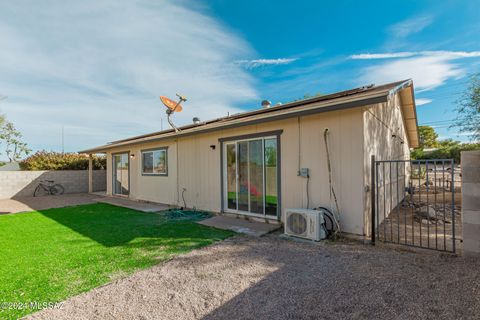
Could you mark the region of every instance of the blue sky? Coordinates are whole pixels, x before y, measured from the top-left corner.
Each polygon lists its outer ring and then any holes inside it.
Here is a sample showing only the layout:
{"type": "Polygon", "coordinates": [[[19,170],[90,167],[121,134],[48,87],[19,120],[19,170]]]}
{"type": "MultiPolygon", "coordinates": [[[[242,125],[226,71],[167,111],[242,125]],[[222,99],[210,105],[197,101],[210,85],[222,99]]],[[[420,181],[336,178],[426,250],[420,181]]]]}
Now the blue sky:
{"type": "Polygon", "coordinates": [[[448,120],[454,118],[454,102],[465,86],[469,74],[480,71],[480,12],[477,1],[319,1],[245,1],[221,0],[199,1],[147,1],[125,2],[92,0],[79,2],[43,1],[4,1],[0,13],[0,94],[9,97],[0,102],[0,111],[17,125],[33,149],[61,150],[61,130],[65,129],[65,151],[75,151],[117,139],[158,130],[167,126],[159,95],[174,96],[177,91],[189,97],[183,112],[174,116],[178,124],[189,123],[194,116],[207,119],[256,108],[262,99],[285,103],[308,94],[335,92],[371,83],[379,84],[412,77],[416,88],[419,123],[430,123],[436,127],[442,139],[448,137],[465,141],[467,137],[447,128],[448,120]]]}

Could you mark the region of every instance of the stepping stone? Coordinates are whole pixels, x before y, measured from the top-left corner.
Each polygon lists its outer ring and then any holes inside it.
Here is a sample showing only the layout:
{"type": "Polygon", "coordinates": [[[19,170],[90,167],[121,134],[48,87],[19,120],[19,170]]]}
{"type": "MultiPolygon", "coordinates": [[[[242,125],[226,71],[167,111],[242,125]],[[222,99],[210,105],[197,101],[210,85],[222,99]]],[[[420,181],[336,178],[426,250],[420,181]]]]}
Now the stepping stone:
{"type": "Polygon", "coordinates": [[[266,223],[250,221],[245,219],[236,218],[223,216],[216,216],[214,217],[197,222],[197,223],[208,226],[214,227],[220,229],[227,230],[231,230],[240,233],[248,234],[249,235],[259,237],[278,229],[282,226],[278,223],[266,223]]]}

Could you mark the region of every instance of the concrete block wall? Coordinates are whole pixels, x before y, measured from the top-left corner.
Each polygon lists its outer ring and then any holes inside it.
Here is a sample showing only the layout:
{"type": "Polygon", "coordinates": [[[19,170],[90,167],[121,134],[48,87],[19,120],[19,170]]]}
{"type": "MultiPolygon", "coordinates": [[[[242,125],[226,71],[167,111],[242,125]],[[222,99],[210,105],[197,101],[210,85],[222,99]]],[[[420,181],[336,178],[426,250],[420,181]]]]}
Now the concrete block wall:
{"type": "MultiPolygon", "coordinates": [[[[5,199],[14,197],[33,196],[34,191],[42,179],[43,180],[53,180],[57,183],[61,184],[65,189],[65,193],[81,193],[88,192],[88,170],[66,170],[64,171],[0,171],[0,199],[5,199]]],[[[102,191],[106,190],[106,174],[105,170],[93,170],[93,191],[102,191]]]]}
{"type": "Polygon", "coordinates": [[[463,226],[463,250],[465,255],[474,255],[480,257],[480,151],[466,151],[461,153],[462,183],[462,204],[463,226]]]}

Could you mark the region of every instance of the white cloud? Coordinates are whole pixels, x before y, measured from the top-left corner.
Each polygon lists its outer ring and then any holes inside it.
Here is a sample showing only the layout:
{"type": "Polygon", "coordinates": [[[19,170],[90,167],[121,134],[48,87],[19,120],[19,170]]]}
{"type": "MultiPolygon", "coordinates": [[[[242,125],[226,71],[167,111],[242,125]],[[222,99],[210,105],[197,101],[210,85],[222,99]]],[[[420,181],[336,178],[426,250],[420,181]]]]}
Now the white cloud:
{"type": "MultiPolygon", "coordinates": [[[[27,141],[35,148],[59,148],[61,126],[65,126],[67,150],[73,151],[123,137],[160,130],[160,118],[165,118],[164,107],[158,99],[159,95],[175,96],[176,91],[186,95],[188,99],[183,112],[175,115],[175,121],[179,124],[190,122],[193,116],[201,116],[203,120],[241,111],[233,105],[259,98],[253,85],[254,79],[240,66],[232,62],[255,54],[250,45],[212,18],[192,9],[193,3],[182,1],[183,6],[175,2],[136,2],[90,1],[64,3],[31,1],[28,5],[12,2],[4,3],[0,12],[0,94],[7,95],[8,99],[0,102],[0,113],[5,113],[23,131],[27,141]]],[[[167,127],[165,119],[162,126],[167,127]]]]}
{"type": "Polygon", "coordinates": [[[480,51],[473,51],[469,52],[463,51],[423,51],[419,53],[419,54],[427,56],[438,56],[451,59],[464,58],[480,57],[480,51]]]}
{"type": "Polygon", "coordinates": [[[373,53],[359,54],[351,55],[350,58],[356,60],[360,60],[379,59],[403,58],[413,56],[417,54],[418,53],[412,52],[398,52],[396,53],[373,53]]]}
{"type": "Polygon", "coordinates": [[[367,67],[363,70],[361,78],[361,83],[384,83],[396,81],[403,79],[413,78],[415,87],[420,90],[431,90],[441,85],[450,78],[458,77],[464,74],[464,70],[457,66],[442,58],[436,57],[420,57],[416,58],[401,59],[373,66],[367,67]]]}
{"type": "Polygon", "coordinates": [[[297,60],[296,58],[280,58],[276,59],[264,59],[244,60],[240,60],[236,61],[237,64],[245,66],[248,69],[252,69],[268,65],[282,65],[289,64],[297,60]]]}
{"type": "Polygon", "coordinates": [[[460,132],[455,135],[457,136],[472,136],[476,134],[476,132],[474,131],[469,131],[465,132],[460,132]]]}
{"type": "Polygon", "coordinates": [[[432,101],[432,99],[423,98],[420,98],[416,99],[416,105],[419,106],[431,103],[432,101]]]}
{"type": "MultiPolygon", "coordinates": [[[[359,83],[383,83],[395,81],[402,79],[413,78],[415,86],[418,91],[428,91],[444,84],[448,79],[463,77],[468,71],[454,61],[459,59],[480,57],[480,51],[465,52],[457,51],[422,51],[420,52],[412,52],[411,55],[405,58],[399,58],[366,67],[362,70],[359,83]]],[[[377,55],[381,56],[385,54],[371,54],[371,59],[380,59],[374,57],[377,55]]]]}
{"type": "Polygon", "coordinates": [[[473,51],[469,52],[461,51],[444,51],[440,50],[438,51],[429,51],[407,52],[402,52],[380,53],[373,53],[355,54],[350,56],[351,59],[358,60],[368,60],[385,59],[406,58],[416,56],[434,56],[443,58],[448,59],[469,58],[476,57],[480,57],[480,51],[473,51]]]}
{"type": "Polygon", "coordinates": [[[420,32],[428,26],[433,22],[433,17],[428,15],[422,16],[412,18],[405,20],[393,25],[389,28],[389,32],[390,32],[392,36],[399,38],[405,38],[412,34],[420,32]]]}

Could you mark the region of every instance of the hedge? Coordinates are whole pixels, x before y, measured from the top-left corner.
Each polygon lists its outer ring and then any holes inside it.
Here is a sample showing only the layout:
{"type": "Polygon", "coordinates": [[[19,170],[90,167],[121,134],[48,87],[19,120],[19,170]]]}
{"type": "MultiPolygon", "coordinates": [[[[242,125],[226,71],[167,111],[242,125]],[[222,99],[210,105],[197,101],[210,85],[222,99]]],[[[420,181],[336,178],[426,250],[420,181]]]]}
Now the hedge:
{"type": "Polygon", "coordinates": [[[432,151],[425,151],[421,149],[416,149],[411,152],[411,158],[416,160],[421,159],[426,159],[424,160],[433,159],[454,159],[455,163],[460,164],[460,156],[462,151],[480,150],[480,143],[465,143],[463,144],[453,144],[450,146],[444,146],[432,151]]]}
{"type": "MultiPolygon", "coordinates": [[[[89,159],[87,154],[65,153],[39,151],[20,162],[20,168],[23,170],[33,171],[44,170],[88,170],[89,159]]],[[[93,170],[101,170],[106,169],[106,160],[105,156],[93,156],[93,170]]]]}

